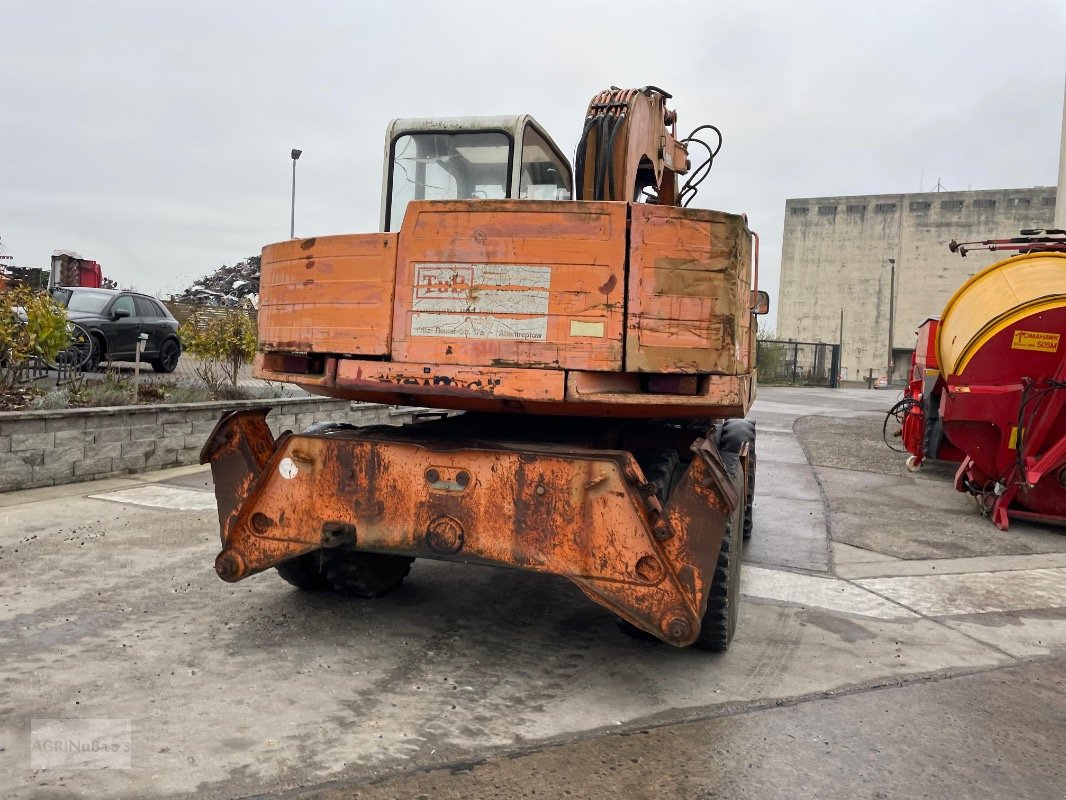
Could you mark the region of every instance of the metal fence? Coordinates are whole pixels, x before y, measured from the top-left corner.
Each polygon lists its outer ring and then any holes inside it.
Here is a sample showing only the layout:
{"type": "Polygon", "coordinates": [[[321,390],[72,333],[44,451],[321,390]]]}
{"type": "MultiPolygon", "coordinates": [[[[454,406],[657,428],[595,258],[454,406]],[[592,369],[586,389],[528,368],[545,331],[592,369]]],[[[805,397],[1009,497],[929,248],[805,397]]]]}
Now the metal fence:
{"type": "Polygon", "coordinates": [[[757,353],[758,382],[766,384],[815,386],[837,388],[839,384],[839,346],[835,344],[807,342],[768,340],[757,340],[757,353]]]}

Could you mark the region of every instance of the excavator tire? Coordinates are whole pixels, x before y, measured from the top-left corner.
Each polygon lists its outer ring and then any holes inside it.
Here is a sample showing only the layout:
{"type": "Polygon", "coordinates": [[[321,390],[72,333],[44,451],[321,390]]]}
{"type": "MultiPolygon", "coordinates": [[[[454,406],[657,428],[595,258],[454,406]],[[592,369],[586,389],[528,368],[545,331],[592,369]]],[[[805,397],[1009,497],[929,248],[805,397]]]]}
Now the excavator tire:
{"type": "Polygon", "coordinates": [[[756,472],[756,429],[754,420],[746,419],[728,419],[718,429],[716,437],[716,445],[721,452],[740,453],[744,442],[749,443],[749,451],[743,537],[746,541],[751,538],[753,526],[753,506],[756,472]]]}
{"type": "MultiPolygon", "coordinates": [[[[743,529],[746,515],[743,505],[739,505],[728,518],[699,636],[691,647],[711,651],[726,651],[736,628],[743,540],[734,533],[743,529]]],[[[635,454],[649,484],[670,488],[658,496],[663,503],[687,466],[680,462],[675,450],[664,451],[641,451],[635,454]]],[[[735,452],[723,451],[722,457],[730,477],[738,490],[742,488],[740,457],[735,452]]],[[[658,641],[656,637],[619,618],[619,627],[624,633],[638,639],[658,641]]]]}
{"type": "MultiPolygon", "coordinates": [[[[655,493],[663,506],[687,467],[681,460],[675,449],[642,449],[633,453],[643,473],[648,484],[655,487],[655,493]]],[[[634,639],[649,641],[661,641],[656,637],[617,616],[616,621],[621,631],[634,639]]]]}
{"type": "Polygon", "coordinates": [[[664,450],[638,450],[634,455],[645,476],[646,481],[656,489],[655,493],[660,502],[664,505],[678,479],[683,471],[678,453],[672,449],[664,450]]]}
{"type": "Polygon", "coordinates": [[[330,552],[326,562],[325,573],[334,590],[352,596],[366,598],[380,597],[399,587],[409,572],[414,559],[410,557],[344,550],[335,550],[330,552]]]}
{"type": "Polygon", "coordinates": [[[302,590],[311,591],[333,590],[356,597],[370,598],[382,596],[397,588],[408,574],[414,558],[346,550],[319,550],[296,557],[276,566],[276,570],[284,580],[302,590]]]}
{"type": "Polygon", "coordinates": [[[331,585],[322,570],[323,552],[317,550],[291,559],[279,564],[275,568],[279,574],[285,581],[302,590],[311,591],[320,591],[330,589],[331,585]]]}
{"type": "MultiPolygon", "coordinates": [[[[728,519],[699,635],[691,647],[712,651],[724,651],[728,649],[736,627],[739,599],[741,562],[743,550],[743,537],[736,534],[744,529],[744,506],[739,504],[728,519]]],[[[735,453],[723,452],[722,457],[731,478],[738,489],[742,487],[740,459],[735,453]]]]}

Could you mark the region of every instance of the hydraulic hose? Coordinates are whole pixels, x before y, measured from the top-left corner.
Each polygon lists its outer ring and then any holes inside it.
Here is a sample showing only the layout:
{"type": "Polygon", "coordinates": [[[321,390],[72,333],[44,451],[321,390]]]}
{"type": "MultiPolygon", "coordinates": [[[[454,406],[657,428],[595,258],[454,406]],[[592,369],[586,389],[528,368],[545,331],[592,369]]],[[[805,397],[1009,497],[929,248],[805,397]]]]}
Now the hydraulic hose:
{"type": "Polygon", "coordinates": [[[576,199],[582,199],[584,187],[584,176],[588,139],[593,127],[597,121],[597,116],[592,116],[587,118],[579,141],[575,158],[576,191],[575,196],[576,199]]]}

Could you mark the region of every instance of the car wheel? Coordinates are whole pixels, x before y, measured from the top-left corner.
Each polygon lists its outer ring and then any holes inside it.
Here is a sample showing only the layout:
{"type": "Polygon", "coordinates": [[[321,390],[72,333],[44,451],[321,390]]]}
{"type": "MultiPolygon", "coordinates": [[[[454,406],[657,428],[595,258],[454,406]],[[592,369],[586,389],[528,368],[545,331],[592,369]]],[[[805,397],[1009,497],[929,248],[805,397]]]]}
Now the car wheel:
{"type": "Polygon", "coordinates": [[[167,339],[163,343],[158,357],[150,362],[155,372],[168,373],[173,372],[177,366],[180,355],[180,346],[175,339],[167,339]]]}
{"type": "Polygon", "coordinates": [[[102,363],[107,362],[106,345],[104,337],[98,334],[93,334],[93,347],[89,358],[84,367],[84,371],[89,372],[97,371],[102,363]]]}

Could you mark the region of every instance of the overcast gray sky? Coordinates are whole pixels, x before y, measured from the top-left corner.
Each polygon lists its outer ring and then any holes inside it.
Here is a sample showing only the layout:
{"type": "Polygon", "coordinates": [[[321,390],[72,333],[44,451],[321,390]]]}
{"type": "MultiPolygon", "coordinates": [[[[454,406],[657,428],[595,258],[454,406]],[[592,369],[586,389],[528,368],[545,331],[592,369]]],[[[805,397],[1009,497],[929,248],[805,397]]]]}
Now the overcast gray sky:
{"type": "Polygon", "coordinates": [[[232,263],[288,236],[292,146],[305,150],[297,171],[297,235],[377,230],[384,128],[391,117],[532,113],[572,155],[589,98],[604,87],[655,84],[674,94],[682,133],[706,121],[722,128],[726,145],[693,205],[747,213],[764,240],[763,285],[776,295],[784,201],[788,197],[916,191],[940,183],[950,190],[1055,185],[1066,60],[1066,4],[1060,0],[925,2],[527,2],[158,2],[1,0],[0,24],[0,240],[20,266],[46,266],[53,249],[71,249],[96,260],[122,285],[161,294],[179,290],[223,263],[232,263]]]}

